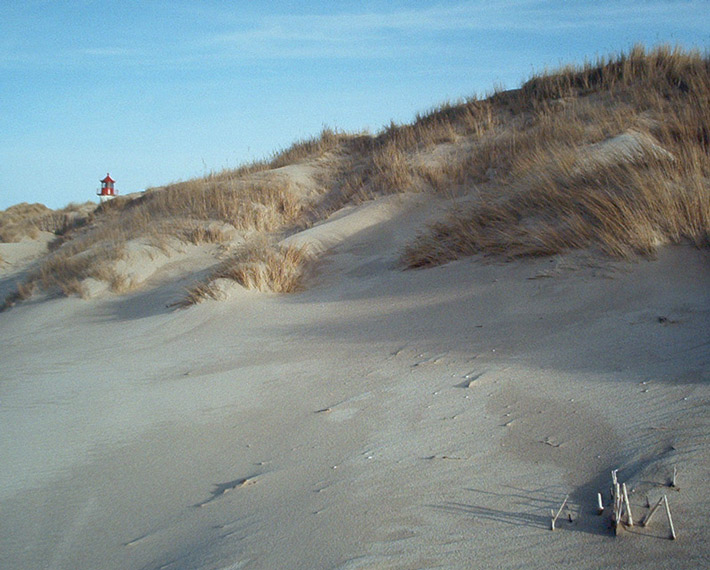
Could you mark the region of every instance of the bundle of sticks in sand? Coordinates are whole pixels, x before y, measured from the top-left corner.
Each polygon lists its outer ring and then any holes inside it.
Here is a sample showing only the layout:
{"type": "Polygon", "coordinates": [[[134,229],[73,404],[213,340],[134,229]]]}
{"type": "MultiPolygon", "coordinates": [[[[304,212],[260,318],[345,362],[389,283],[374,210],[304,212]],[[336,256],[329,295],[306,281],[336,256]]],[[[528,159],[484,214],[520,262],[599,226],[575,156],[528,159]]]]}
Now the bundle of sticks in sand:
{"type": "MultiPolygon", "coordinates": [[[[629,501],[626,483],[619,483],[617,475],[618,469],[611,472],[612,481],[611,492],[611,523],[615,534],[618,534],[619,530],[623,524],[628,527],[634,527],[634,521],[632,512],[629,501]]],[[[664,494],[648,512],[640,522],[641,527],[646,527],[661,504],[665,504],[665,510],[670,530],[670,539],[675,540],[676,536],[667,496],[664,494]]],[[[602,493],[598,493],[597,497],[598,501],[598,512],[600,515],[604,513],[604,507],[602,497],[602,493]]],[[[672,487],[676,487],[676,479],[677,471],[674,466],[673,476],[671,482],[672,487]]],[[[647,497],[647,506],[650,506],[647,497]]]]}
{"type": "MultiPolygon", "coordinates": [[[[600,516],[609,510],[611,517],[611,526],[616,536],[622,526],[634,527],[634,519],[629,500],[629,494],[625,483],[620,483],[617,476],[618,468],[611,472],[612,483],[610,491],[611,503],[605,508],[602,492],[597,493],[597,511],[600,516]]],[[[673,540],[677,538],[667,497],[664,493],[652,507],[646,497],[646,506],[650,509],[640,522],[640,526],[645,527],[662,504],[664,505],[670,531],[669,538],[673,540]]],[[[551,510],[551,530],[555,530],[556,523],[568,501],[568,494],[557,511],[551,510]]],[[[670,487],[676,487],[677,470],[674,466],[670,487]]]]}

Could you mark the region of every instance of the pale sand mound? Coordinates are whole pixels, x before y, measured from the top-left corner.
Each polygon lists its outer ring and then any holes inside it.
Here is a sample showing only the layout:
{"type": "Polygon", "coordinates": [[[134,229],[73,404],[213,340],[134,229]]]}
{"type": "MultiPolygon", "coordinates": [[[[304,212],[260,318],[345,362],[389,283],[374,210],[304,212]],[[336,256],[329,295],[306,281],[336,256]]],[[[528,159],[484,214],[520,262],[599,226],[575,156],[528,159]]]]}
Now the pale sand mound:
{"type": "Polygon", "coordinates": [[[17,284],[23,281],[29,271],[48,250],[48,244],[57,237],[49,232],[41,232],[36,239],[25,239],[19,242],[9,243],[0,243],[0,299],[4,299],[17,289],[17,284]]]}
{"type": "Polygon", "coordinates": [[[576,166],[580,171],[617,164],[637,162],[645,158],[651,158],[670,161],[674,160],[673,155],[661,146],[650,134],[633,130],[629,130],[621,134],[595,144],[580,148],[576,166]]]}
{"type": "Polygon", "coordinates": [[[430,196],[415,193],[387,196],[356,206],[346,206],[322,222],[316,224],[312,227],[284,239],[281,244],[285,246],[292,245],[299,247],[306,247],[310,253],[318,255],[343,244],[349,249],[357,249],[356,245],[366,241],[371,254],[374,247],[394,255],[398,254],[398,248],[402,247],[420,231],[424,222],[434,219],[435,214],[441,214],[443,201],[432,200],[430,196]],[[389,234],[389,239],[383,238],[372,240],[370,232],[384,226],[389,234]]]}
{"type": "Polygon", "coordinates": [[[710,564],[707,433],[708,429],[710,281],[708,253],[682,247],[666,248],[654,262],[602,263],[581,255],[500,264],[468,259],[421,272],[396,269],[397,249],[439,207],[415,196],[389,199],[346,211],[296,238],[327,252],[311,290],[288,296],[248,293],[178,311],[164,309],[175,288],[89,301],[66,299],[22,305],[0,315],[2,367],[0,389],[0,550],[3,568],[253,569],[594,568],[707,568],[710,564]],[[657,513],[650,527],[611,537],[605,518],[596,516],[596,492],[607,492],[613,468],[630,487],[632,509],[637,518],[663,493],[668,495],[679,539],[670,542],[664,513],[657,513]],[[549,513],[569,493],[571,523],[565,512],[555,533],[549,531],[549,513]],[[663,486],[677,464],[678,489],[663,486]]]}
{"type": "MultiPolygon", "coordinates": [[[[110,270],[118,286],[118,291],[149,290],[164,284],[168,281],[181,281],[183,291],[196,280],[204,275],[218,263],[222,247],[216,244],[191,244],[175,239],[168,240],[160,247],[153,245],[146,239],[134,239],[125,244],[123,257],[110,265],[110,270]]],[[[82,281],[83,297],[86,299],[104,296],[111,293],[111,282],[92,278],[88,278],[82,281]]],[[[244,240],[235,234],[232,245],[242,244],[244,240]]]]}
{"type": "Polygon", "coordinates": [[[7,243],[0,243],[0,276],[16,271],[24,269],[28,264],[46,254],[48,243],[57,237],[49,232],[40,232],[36,239],[25,239],[19,242],[7,243]]]}

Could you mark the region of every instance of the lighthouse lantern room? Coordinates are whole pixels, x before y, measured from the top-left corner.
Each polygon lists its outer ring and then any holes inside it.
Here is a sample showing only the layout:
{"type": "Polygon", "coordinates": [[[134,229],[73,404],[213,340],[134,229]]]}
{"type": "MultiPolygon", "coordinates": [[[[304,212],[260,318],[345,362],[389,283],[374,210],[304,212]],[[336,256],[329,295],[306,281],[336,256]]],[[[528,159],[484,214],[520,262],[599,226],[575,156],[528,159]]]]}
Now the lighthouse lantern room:
{"type": "Polygon", "coordinates": [[[116,192],[114,186],[115,181],[110,177],[109,173],[107,173],[106,177],[100,181],[101,183],[101,188],[97,191],[97,195],[100,197],[100,201],[103,202],[112,198],[116,195],[116,192]]]}

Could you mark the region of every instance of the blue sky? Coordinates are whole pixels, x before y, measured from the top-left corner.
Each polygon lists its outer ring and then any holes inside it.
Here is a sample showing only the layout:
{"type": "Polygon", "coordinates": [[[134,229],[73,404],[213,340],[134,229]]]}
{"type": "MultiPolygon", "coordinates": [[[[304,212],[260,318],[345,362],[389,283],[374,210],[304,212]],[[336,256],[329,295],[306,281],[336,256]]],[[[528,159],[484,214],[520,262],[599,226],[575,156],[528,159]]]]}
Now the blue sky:
{"type": "Polygon", "coordinates": [[[408,2],[395,0],[272,2],[157,0],[94,1],[0,0],[0,210],[18,202],[42,202],[53,208],[94,199],[100,180],[109,170],[122,194],[233,167],[266,156],[328,126],[348,131],[377,130],[391,120],[402,123],[443,102],[491,91],[495,85],[514,88],[536,71],[616,53],[640,41],[650,47],[663,42],[707,50],[710,46],[710,3],[706,0],[551,1],[519,0],[408,2]]]}

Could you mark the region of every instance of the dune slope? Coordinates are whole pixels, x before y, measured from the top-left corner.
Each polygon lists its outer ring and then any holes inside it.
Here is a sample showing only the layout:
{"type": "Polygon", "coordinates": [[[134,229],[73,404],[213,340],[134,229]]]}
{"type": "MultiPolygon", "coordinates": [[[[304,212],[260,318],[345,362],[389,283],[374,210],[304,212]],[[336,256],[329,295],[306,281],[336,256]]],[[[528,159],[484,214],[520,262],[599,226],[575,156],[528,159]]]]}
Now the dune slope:
{"type": "Polygon", "coordinates": [[[433,269],[403,272],[396,267],[400,248],[437,207],[417,196],[382,201],[377,224],[363,225],[356,209],[309,231],[303,239],[332,245],[308,290],[287,297],[235,290],[227,302],[207,302],[179,312],[164,307],[181,284],[167,280],[151,291],[88,301],[71,298],[22,304],[2,314],[2,443],[0,548],[4,568],[395,568],[706,567],[710,558],[707,537],[707,445],[709,280],[707,253],[681,245],[663,249],[657,259],[628,263],[605,261],[579,253],[505,263],[470,258],[433,269]],[[613,538],[607,516],[596,516],[596,492],[608,490],[611,468],[630,486],[632,511],[638,520],[660,495],[668,495],[679,539],[671,542],[662,512],[645,528],[636,526],[613,538]],[[570,509],[552,534],[549,514],[568,494],[570,509]],[[666,486],[675,465],[678,470],[678,488],[666,486]]]}

